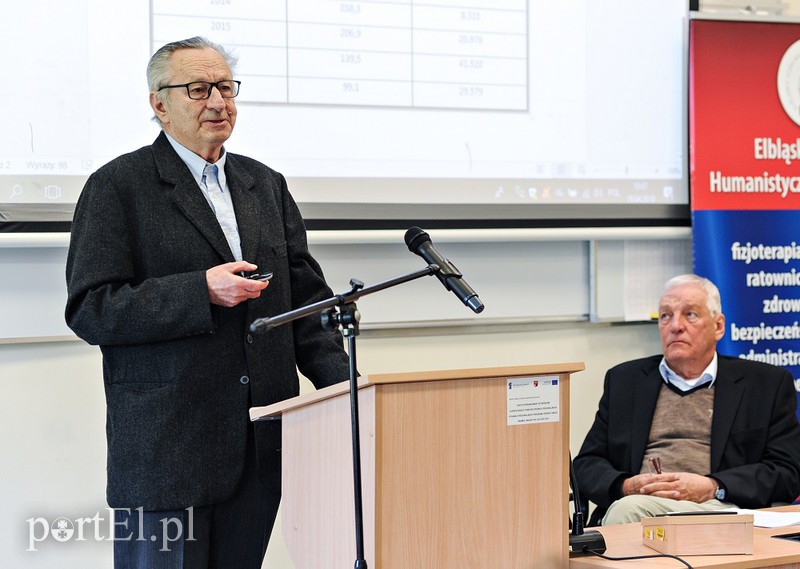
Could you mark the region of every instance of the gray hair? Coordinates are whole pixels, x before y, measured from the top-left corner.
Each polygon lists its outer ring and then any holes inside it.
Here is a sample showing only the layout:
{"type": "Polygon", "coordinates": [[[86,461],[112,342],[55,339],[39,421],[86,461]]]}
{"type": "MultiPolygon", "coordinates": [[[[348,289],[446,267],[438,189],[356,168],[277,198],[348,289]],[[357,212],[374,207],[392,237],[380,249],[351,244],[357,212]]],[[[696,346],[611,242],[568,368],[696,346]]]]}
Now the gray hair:
{"type": "Polygon", "coordinates": [[[663,294],[674,288],[685,285],[694,285],[698,286],[704,290],[707,296],[707,306],[712,316],[716,316],[722,313],[721,297],[718,288],[713,282],[706,278],[693,274],[684,274],[673,277],[666,282],[663,289],[663,294]]]}
{"type": "MultiPolygon", "coordinates": [[[[238,61],[237,57],[220,45],[200,36],[176,41],[165,44],[155,52],[149,61],[147,68],[147,79],[150,92],[155,93],[160,100],[164,102],[166,95],[165,91],[158,90],[168,83],[170,71],[169,64],[171,57],[176,51],[183,49],[202,49],[209,48],[215,50],[225,61],[232,73],[238,61]]],[[[154,115],[153,120],[160,124],[158,117],[154,115]]]]}

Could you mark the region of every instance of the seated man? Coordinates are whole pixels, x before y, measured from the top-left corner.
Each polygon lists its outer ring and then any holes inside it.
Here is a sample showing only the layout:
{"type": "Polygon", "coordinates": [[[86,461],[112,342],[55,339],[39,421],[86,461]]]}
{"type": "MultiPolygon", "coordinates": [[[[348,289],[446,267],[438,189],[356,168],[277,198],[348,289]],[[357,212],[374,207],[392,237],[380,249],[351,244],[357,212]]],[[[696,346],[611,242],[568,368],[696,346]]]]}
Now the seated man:
{"type": "Polygon", "coordinates": [[[681,275],[666,282],[659,309],[659,328],[663,354],[619,364],[607,372],[598,411],[574,464],[579,490],[598,506],[593,519],[604,512],[603,525],[639,521],[641,517],[672,511],[714,510],[728,507],[751,508],[767,507],[776,502],[793,502],[800,492],[800,427],[796,416],[797,396],[791,374],[780,367],[716,354],[716,344],[726,332],[719,291],[709,280],[693,275],[681,275]]]}

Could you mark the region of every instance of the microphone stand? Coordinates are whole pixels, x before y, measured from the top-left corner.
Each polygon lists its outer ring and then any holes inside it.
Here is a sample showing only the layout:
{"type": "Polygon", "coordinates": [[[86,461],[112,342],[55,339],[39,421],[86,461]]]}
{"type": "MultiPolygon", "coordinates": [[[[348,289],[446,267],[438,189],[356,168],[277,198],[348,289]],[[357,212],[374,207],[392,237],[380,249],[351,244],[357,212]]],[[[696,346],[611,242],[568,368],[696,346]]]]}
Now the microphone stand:
{"type": "Polygon", "coordinates": [[[424,269],[394,278],[365,288],[364,283],[354,278],[350,280],[351,290],[322,301],[272,317],[260,318],[253,321],[250,326],[251,333],[264,333],[268,330],[309,315],[320,313],[323,327],[332,334],[339,328],[343,337],[348,339],[351,420],[353,462],[356,544],[356,554],[355,569],[368,569],[364,555],[363,518],[360,449],[360,441],[357,384],[356,347],[356,337],[359,333],[360,314],[357,309],[355,302],[359,298],[421,277],[434,275],[441,270],[437,264],[430,264],[424,269]]]}

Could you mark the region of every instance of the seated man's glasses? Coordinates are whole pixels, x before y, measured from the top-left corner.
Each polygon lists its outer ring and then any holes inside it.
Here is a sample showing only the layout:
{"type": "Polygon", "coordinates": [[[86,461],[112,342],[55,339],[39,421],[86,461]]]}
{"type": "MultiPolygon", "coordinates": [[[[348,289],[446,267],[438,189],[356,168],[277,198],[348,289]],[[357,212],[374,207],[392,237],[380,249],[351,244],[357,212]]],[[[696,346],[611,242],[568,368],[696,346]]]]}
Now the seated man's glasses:
{"type": "Polygon", "coordinates": [[[218,91],[223,98],[233,98],[237,96],[241,82],[236,80],[224,80],[216,82],[193,82],[185,84],[161,86],[158,90],[160,91],[164,89],[179,88],[186,88],[189,99],[200,100],[208,99],[212,93],[212,88],[216,87],[218,91]]]}

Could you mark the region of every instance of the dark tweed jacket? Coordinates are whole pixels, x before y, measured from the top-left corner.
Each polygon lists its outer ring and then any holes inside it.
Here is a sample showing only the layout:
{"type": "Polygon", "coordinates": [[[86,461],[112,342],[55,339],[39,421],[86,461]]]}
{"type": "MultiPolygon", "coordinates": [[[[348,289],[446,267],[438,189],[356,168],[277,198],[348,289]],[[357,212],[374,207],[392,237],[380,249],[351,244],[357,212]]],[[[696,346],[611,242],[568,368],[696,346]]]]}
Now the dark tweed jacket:
{"type": "MultiPolygon", "coordinates": [[[[709,473],[727,488],[727,500],[743,508],[765,507],[774,502],[792,502],[800,493],[800,427],[796,416],[797,396],[791,375],[784,369],[761,363],[719,355],[719,365],[715,387],[711,435],[711,461],[709,473]]],[[[658,367],[662,355],[622,363],[606,373],[604,390],[594,422],[574,463],[579,490],[586,497],[597,504],[601,512],[621,496],[616,493],[621,479],[639,473],[662,380],[658,367]]]]}
{"type": "MultiPolygon", "coordinates": [[[[153,510],[178,509],[220,502],[232,493],[241,475],[249,426],[248,407],[270,404],[299,394],[296,366],[319,388],[347,379],[348,367],[340,336],[325,333],[316,314],[256,336],[248,333],[248,325],[256,318],[279,314],[331,296],[320,268],[308,251],[304,223],[282,175],[245,156],[227,154],[226,174],[237,217],[244,259],[275,275],[261,297],[231,308],[210,305],[204,273],[210,267],[234,260],[218,222],[189,171],[162,133],[152,145],[115,159],[90,177],[77,204],[66,268],[68,291],[65,320],[78,336],[102,349],[107,412],[108,471],[107,499],[111,507],[153,510]]],[[[279,467],[280,423],[257,423],[255,437],[260,474],[273,476],[279,467]]]]}

